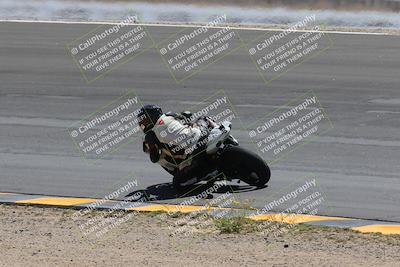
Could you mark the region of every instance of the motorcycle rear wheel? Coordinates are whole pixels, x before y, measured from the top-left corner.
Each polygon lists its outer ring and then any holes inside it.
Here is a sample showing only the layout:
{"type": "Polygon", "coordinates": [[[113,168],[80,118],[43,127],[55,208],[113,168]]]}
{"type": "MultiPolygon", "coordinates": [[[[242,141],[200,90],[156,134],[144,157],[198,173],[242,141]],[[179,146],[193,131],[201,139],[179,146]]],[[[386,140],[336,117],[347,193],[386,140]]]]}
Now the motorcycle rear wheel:
{"type": "Polygon", "coordinates": [[[271,174],[269,166],[265,162],[259,155],[250,151],[244,149],[238,146],[228,146],[224,151],[220,157],[219,162],[219,167],[218,169],[226,175],[233,178],[238,178],[244,182],[252,186],[262,187],[269,182],[271,174]]]}

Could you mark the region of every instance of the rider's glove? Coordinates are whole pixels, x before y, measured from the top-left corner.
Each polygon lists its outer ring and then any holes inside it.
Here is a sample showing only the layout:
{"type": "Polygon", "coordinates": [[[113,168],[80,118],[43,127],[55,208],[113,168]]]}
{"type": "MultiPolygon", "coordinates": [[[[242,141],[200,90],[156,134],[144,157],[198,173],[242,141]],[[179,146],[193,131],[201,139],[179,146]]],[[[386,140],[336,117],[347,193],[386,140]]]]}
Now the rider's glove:
{"type": "Polygon", "coordinates": [[[159,161],[160,157],[160,150],[158,146],[157,145],[157,137],[156,137],[154,132],[153,131],[149,131],[145,136],[145,140],[144,142],[146,146],[147,151],[150,155],[150,158],[153,163],[155,163],[159,161]]]}

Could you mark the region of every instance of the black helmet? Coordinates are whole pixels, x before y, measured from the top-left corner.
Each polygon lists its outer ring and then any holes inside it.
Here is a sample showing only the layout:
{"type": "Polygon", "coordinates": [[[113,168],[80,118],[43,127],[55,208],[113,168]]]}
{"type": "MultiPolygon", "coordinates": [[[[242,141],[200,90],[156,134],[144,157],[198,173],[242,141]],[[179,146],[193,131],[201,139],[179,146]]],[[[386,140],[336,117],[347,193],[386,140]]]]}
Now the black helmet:
{"type": "Polygon", "coordinates": [[[155,124],[160,117],[163,113],[161,108],[159,106],[155,105],[144,105],[140,110],[138,115],[137,116],[139,125],[144,132],[146,132],[151,129],[152,129],[155,124]]]}

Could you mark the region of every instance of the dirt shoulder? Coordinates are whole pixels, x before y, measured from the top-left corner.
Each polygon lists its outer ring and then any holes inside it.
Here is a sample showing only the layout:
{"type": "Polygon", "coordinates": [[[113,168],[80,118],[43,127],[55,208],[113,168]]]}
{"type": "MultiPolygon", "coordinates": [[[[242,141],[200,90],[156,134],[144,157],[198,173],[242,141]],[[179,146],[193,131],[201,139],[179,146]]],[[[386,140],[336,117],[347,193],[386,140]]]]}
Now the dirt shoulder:
{"type": "MultiPolygon", "coordinates": [[[[144,213],[134,214],[127,220],[100,236],[89,235],[85,236],[80,229],[88,218],[73,218],[74,211],[66,209],[8,205],[0,205],[0,266],[104,266],[108,265],[151,266],[357,266],[399,266],[400,258],[400,236],[386,236],[356,233],[349,230],[319,227],[276,225],[224,220],[213,221],[198,217],[191,218],[181,215],[171,215],[156,213],[144,213]]],[[[99,211],[91,213],[89,219],[104,217],[99,211]]]]}

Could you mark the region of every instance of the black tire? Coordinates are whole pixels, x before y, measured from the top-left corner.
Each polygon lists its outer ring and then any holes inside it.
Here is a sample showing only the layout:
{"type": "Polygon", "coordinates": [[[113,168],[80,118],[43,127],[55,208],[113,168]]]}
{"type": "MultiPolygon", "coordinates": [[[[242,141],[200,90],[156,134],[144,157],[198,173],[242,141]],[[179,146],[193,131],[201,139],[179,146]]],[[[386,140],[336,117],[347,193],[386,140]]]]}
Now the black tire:
{"type": "Polygon", "coordinates": [[[219,164],[219,171],[223,172],[224,174],[233,178],[238,178],[244,182],[250,185],[254,186],[261,187],[268,183],[271,175],[269,167],[260,156],[255,153],[246,150],[238,146],[230,146],[225,149],[223,153],[220,157],[219,164]]]}

